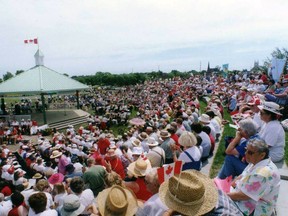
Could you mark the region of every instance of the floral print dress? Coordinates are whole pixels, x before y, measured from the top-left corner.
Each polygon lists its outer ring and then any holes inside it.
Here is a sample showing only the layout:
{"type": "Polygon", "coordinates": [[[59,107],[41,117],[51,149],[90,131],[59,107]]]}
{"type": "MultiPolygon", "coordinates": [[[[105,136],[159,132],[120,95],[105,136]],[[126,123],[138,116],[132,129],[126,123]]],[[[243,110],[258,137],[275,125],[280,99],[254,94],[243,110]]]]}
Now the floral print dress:
{"type": "Polygon", "coordinates": [[[241,211],[246,215],[250,215],[254,210],[254,215],[260,216],[264,216],[271,215],[276,205],[277,200],[279,191],[280,183],[280,175],[276,166],[270,158],[261,161],[254,165],[250,163],[245,169],[242,174],[240,179],[236,182],[236,191],[241,191],[252,199],[248,200],[242,201],[237,201],[236,204],[241,211]]]}

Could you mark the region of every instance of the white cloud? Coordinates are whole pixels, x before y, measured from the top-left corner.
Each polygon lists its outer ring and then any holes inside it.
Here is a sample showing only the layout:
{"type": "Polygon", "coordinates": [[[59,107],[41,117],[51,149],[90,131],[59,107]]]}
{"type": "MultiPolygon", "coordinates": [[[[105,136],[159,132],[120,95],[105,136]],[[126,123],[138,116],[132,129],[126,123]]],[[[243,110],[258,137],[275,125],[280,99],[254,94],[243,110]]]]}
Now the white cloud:
{"type": "Polygon", "coordinates": [[[82,1],[70,0],[36,1],[32,0],[12,1],[1,1],[0,14],[0,25],[2,32],[0,36],[1,46],[1,53],[0,75],[9,71],[13,72],[19,69],[28,69],[34,65],[33,55],[36,51],[36,47],[23,44],[23,40],[28,38],[39,37],[40,47],[45,55],[45,65],[56,70],[60,70],[71,75],[80,74],[91,74],[99,70],[115,72],[130,72],[133,67],[140,71],[145,71],[157,68],[159,64],[168,71],[172,69],[179,69],[188,70],[195,65],[195,69],[199,69],[199,61],[210,62],[216,65],[229,62],[239,69],[251,67],[255,59],[263,59],[271,53],[275,47],[287,47],[288,41],[288,15],[287,11],[288,1],[282,0],[269,1],[265,0],[168,0],[88,0],[82,1]],[[185,49],[184,55],[180,52],[185,49]],[[175,50],[180,51],[175,55],[175,50]]]}

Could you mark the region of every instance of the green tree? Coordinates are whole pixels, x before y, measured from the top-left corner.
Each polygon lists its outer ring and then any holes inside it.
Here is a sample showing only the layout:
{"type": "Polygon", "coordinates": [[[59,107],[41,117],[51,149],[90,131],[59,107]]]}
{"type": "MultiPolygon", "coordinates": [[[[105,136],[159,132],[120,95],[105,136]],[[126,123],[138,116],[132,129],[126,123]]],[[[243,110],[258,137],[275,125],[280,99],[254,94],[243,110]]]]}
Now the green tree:
{"type": "Polygon", "coordinates": [[[15,74],[16,76],[24,72],[24,70],[17,70],[15,74]]]}
{"type": "Polygon", "coordinates": [[[7,72],[7,73],[3,75],[3,80],[5,81],[13,77],[14,76],[11,72],[7,72]]]}

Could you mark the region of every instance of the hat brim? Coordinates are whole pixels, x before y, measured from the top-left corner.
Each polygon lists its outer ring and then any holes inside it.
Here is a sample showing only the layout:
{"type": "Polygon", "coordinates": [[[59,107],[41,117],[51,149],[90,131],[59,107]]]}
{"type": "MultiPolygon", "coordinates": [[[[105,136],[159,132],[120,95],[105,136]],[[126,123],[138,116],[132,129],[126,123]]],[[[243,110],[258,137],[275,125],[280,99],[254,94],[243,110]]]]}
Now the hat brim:
{"type": "Polygon", "coordinates": [[[80,204],[80,207],[76,210],[72,212],[66,211],[65,210],[62,206],[60,213],[61,211],[61,216],[77,216],[81,214],[85,209],[85,206],[82,204],[80,204]]]}
{"type": "Polygon", "coordinates": [[[135,170],[136,161],[131,163],[130,163],[128,167],[127,168],[127,169],[133,176],[139,178],[137,177],[142,177],[146,176],[146,175],[152,167],[150,162],[148,163],[147,164],[147,168],[145,170],[141,171],[138,172],[140,173],[136,173],[135,170]]]}
{"type": "MultiPolygon", "coordinates": [[[[123,188],[127,196],[128,206],[125,214],[121,214],[121,216],[134,216],[138,208],[138,205],[137,200],[133,193],[129,190],[125,188],[123,188]]],[[[106,207],[105,209],[106,204],[106,200],[111,189],[112,188],[108,188],[99,193],[97,197],[98,209],[101,215],[113,215],[110,213],[106,211],[108,211],[106,207]]]]}
{"type": "MultiPolygon", "coordinates": [[[[195,175],[200,179],[203,184],[205,188],[204,198],[203,202],[195,204],[196,205],[185,205],[182,203],[177,202],[168,195],[170,192],[169,193],[168,182],[169,180],[162,183],[159,189],[159,196],[162,202],[168,207],[182,214],[189,216],[198,216],[203,215],[209,212],[214,208],[215,208],[218,198],[218,192],[213,181],[209,178],[200,172],[196,172],[195,170],[192,170],[184,172],[194,172],[194,176],[195,175]]],[[[193,196],[192,193],[191,196],[193,196]]]]}
{"type": "Polygon", "coordinates": [[[257,107],[261,110],[265,110],[276,114],[279,115],[283,116],[282,115],[282,114],[276,110],[272,109],[271,109],[268,107],[266,107],[262,105],[258,105],[257,107]]]}
{"type": "Polygon", "coordinates": [[[169,133],[165,136],[164,136],[159,133],[158,134],[159,137],[164,138],[169,138],[171,135],[171,133],[167,132],[169,133]]]}
{"type": "Polygon", "coordinates": [[[203,122],[204,123],[210,123],[210,120],[207,121],[207,119],[202,119],[204,118],[199,117],[199,121],[203,122]]]}
{"type": "Polygon", "coordinates": [[[52,155],[51,154],[50,159],[53,159],[59,157],[64,153],[60,152],[60,153],[56,155],[52,155]]]}
{"type": "Polygon", "coordinates": [[[160,145],[159,144],[156,140],[155,143],[147,143],[147,145],[152,147],[160,145]]]}

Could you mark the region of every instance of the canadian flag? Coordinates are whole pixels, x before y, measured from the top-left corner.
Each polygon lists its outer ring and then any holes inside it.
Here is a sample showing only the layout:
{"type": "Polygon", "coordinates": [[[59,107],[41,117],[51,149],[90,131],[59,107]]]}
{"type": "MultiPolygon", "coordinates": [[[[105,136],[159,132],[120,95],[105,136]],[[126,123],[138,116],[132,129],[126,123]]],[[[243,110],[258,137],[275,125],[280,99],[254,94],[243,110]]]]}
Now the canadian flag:
{"type": "Polygon", "coordinates": [[[161,167],[157,169],[159,183],[162,184],[163,182],[171,177],[176,174],[180,174],[180,173],[182,169],[182,161],[177,161],[175,162],[170,164],[166,164],[161,167]]]}
{"type": "Polygon", "coordinates": [[[30,39],[24,40],[24,43],[27,44],[38,44],[38,38],[34,38],[36,39],[30,39]]]}

